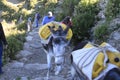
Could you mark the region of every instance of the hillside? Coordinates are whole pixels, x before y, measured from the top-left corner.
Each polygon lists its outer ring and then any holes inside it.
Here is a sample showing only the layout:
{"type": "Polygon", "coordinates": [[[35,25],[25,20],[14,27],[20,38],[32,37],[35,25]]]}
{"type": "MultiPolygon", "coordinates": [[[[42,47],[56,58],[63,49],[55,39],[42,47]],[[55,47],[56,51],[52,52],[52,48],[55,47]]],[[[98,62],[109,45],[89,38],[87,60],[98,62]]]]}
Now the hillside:
{"type": "MultiPolygon", "coordinates": [[[[32,18],[32,22],[34,22],[34,19],[35,13],[39,12],[42,18],[41,19],[39,23],[39,24],[41,28],[41,21],[44,15],[46,15],[48,11],[52,11],[53,12],[55,17],[56,17],[56,21],[61,21],[67,16],[71,16],[73,24],[72,28],[73,32],[73,38],[71,42],[73,47],[80,42],[86,40],[90,41],[94,43],[99,44],[103,42],[107,42],[120,51],[120,1],[118,0],[66,0],[30,0],[32,1],[26,0],[1,0],[0,3],[0,20],[4,19],[3,20],[2,23],[4,27],[5,34],[8,42],[8,49],[4,50],[3,61],[3,65],[4,74],[0,76],[0,80],[45,80],[46,78],[47,68],[46,55],[43,50],[41,45],[40,40],[38,33],[39,28],[37,28],[33,27],[33,29],[29,34],[27,31],[27,20],[30,16],[32,18]]],[[[54,80],[66,80],[71,77],[69,77],[67,72],[70,71],[69,61],[68,60],[64,66],[65,67],[63,71],[59,76],[54,76],[54,70],[51,74],[51,79],[54,80]]]]}

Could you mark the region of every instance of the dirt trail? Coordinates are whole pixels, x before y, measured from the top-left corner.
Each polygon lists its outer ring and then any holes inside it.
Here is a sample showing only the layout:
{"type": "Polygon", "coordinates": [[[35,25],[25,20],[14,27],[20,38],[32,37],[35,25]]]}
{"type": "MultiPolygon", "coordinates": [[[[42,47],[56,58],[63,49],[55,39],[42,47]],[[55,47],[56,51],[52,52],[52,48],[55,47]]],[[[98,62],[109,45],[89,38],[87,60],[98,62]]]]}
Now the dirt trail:
{"type": "MultiPolygon", "coordinates": [[[[15,56],[18,58],[18,59],[7,64],[3,67],[4,74],[2,75],[0,75],[0,80],[46,80],[47,66],[46,54],[43,50],[42,46],[40,42],[40,38],[38,34],[38,32],[39,28],[34,28],[33,31],[29,32],[26,37],[26,42],[24,43],[23,50],[19,51],[18,55],[15,56]]],[[[68,76],[68,71],[70,71],[70,67],[66,61],[66,65],[65,63],[62,73],[59,74],[61,75],[55,76],[54,71],[51,72],[50,80],[66,80],[68,79],[67,74],[68,76]]],[[[67,61],[69,60],[68,58],[67,61]]]]}

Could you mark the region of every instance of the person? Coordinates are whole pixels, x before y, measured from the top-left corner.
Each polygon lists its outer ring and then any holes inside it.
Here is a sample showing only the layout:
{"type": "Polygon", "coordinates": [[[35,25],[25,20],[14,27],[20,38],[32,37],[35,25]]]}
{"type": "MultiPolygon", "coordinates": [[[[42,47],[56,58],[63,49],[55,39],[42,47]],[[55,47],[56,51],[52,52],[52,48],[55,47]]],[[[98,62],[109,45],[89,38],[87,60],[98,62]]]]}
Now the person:
{"type": "Polygon", "coordinates": [[[27,32],[30,32],[32,29],[32,21],[31,23],[32,18],[30,17],[29,16],[27,23],[27,32]]]}
{"type": "Polygon", "coordinates": [[[35,28],[39,27],[39,21],[41,17],[39,13],[36,13],[35,16],[34,21],[32,26],[37,27],[35,28]]]}
{"type": "Polygon", "coordinates": [[[22,23],[23,20],[23,16],[21,14],[19,19],[18,24],[22,23]]]}
{"type": "Polygon", "coordinates": [[[64,18],[61,22],[66,25],[70,27],[72,27],[72,21],[70,16],[68,16],[64,18]]]}
{"type": "Polygon", "coordinates": [[[55,20],[55,17],[53,15],[51,11],[49,11],[48,14],[48,16],[44,16],[44,17],[42,21],[42,25],[46,25],[45,24],[55,20]]]}
{"type": "Polygon", "coordinates": [[[3,29],[1,22],[0,23],[0,74],[3,74],[2,67],[2,57],[3,49],[3,45],[4,45],[6,49],[7,47],[7,43],[3,29]]]}
{"type": "Polygon", "coordinates": [[[37,13],[36,16],[36,27],[40,26],[39,25],[39,21],[41,17],[39,13],[37,13]]]}

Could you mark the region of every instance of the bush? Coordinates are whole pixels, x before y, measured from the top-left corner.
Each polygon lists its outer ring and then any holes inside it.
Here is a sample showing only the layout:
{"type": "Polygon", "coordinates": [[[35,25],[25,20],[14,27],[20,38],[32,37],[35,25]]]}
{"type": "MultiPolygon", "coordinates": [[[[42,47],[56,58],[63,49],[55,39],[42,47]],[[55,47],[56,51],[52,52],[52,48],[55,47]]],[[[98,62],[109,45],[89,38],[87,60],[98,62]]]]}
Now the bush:
{"type": "MultiPolygon", "coordinates": [[[[16,59],[15,54],[16,56],[17,52],[23,49],[23,44],[25,41],[25,32],[19,33],[17,32],[16,36],[15,34],[13,34],[9,35],[6,39],[7,39],[8,45],[7,51],[6,49],[4,52],[4,62],[7,62],[8,58],[11,60],[12,60],[16,59]]],[[[14,33],[16,33],[15,31],[14,33]]]]}
{"type": "Polygon", "coordinates": [[[9,57],[10,59],[11,60],[17,59],[15,57],[15,56],[18,50],[19,52],[21,50],[23,46],[22,47],[23,44],[20,40],[16,39],[12,34],[11,36],[7,38],[8,46],[8,48],[5,52],[6,55],[3,55],[9,57]]]}
{"type": "Polygon", "coordinates": [[[96,42],[102,42],[107,40],[108,36],[108,24],[106,23],[103,24],[95,28],[94,33],[94,35],[96,42]]]}
{"type": "Polygon", "coordinates": [[[78,4],[80,0],[64,0],[62,6],[62,8],[64,12],[64,16],[69,16],[67,15],[72,16],[76,5],[78,5],[78,4]]]}
{"type": "Polygon", "coordinates": [[[109,0],[108,4],[107,5],[106,12],[105,13],[108,20],[110,19],[111,20],[113,18],[117,17],[118,14],[120,14],[120,0],[109,0]]]}
{"type": "Polygon", "coordinates": [[[93,4],[94,3],[90,4],[84,3],[83,2],[79,2],[79,3],[75,8],[75,16],[73,18],[73,23],[74,25],[72,29],[73,29],[74,36],[72,37],[74,37],[74,41],[76,42],[87,39],[90,39],[91,32],[90,32],[92,27],[94,26],[95,18],[95,17],[98,13],[99,12],[99,8],[97,6],[97,2],[93,4]]]}
{"type": "Polygon", "coordinates": [[[56,14],[56,21],[62,21],[66,16],[65,17],[64,13],[58,13],[60,14],[56,14]]]}
{"type": "Polygon", "coordinates": [[[15,56],[19,50],[20,51],[23,47],[23,43],[25,42],[25,30],[21,29],[22,30],[18,30],[17,27],[14,26],[16,25],[11,23],[11,25],[7,24],[4,20],[2,23],[3,24],[3,28],[5,33],[8,44],[8,46],[7,50],[4,51],[4,55],[3,59],[4,57],[3,61],[6,62],[7,62],[9,57],[10,60],[16,59],[15,56]]]}
{"type": "Polygon", "coordinates": [[[27,28],[27,21],[23,21],[23,22],[19,24],[16,26],[18,30],[23,31],[21,30],[26,30],[27,28]]]}

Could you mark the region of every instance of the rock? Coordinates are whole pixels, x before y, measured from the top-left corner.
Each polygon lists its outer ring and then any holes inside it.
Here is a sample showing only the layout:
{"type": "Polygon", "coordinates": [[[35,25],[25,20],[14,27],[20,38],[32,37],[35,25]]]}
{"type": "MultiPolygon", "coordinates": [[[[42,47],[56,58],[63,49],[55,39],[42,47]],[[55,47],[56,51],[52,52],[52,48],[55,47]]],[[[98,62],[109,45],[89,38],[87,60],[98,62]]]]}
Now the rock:
{"type": "Polygon", "coordinates": [[[21,80],[30,80],[26,77],[21,77],[21,80]]]}
{"type": "Polygon", "coordinates": [[[31,47],[38,49],[42,47],[42,45],[37,43],[38,44],[30,44],[31,47]]]}
{"type": "Polygon", "coordinates": [[[33,53],[30,52],[26,50],[22,50],[18,53],[20,54],[15,55],[17,56],[15,57],[19,59],[20,58],[26,57],[33,54],[33,53]]]}
{"type": "Polygon", "coordinates": [[[27,42],[25,42],[24,45],[24,49],[29,49],[30,47],[29,43],[27,42]]]}
{"type": "Polygon", "coordinates": [[[116,32],[112,35],[114,40],[120,40],[120,33],[116,32]]]}
{"type": "Polygon", "coordinates": [[[37,77],[39,78],[31,79],[32,80],[45,80],[45,79],[41,77],[37,77]]]}
{"type": "Polygon", "coordinates": [[[119,37],[120,33],[120,29],[117,30],[112,33],[111,34],[108,40],[109,45],[110,44],[118,50],[120,51],[120,44],[119,46],[120,40],[120,35],[119,37]]]}
{"type": "Polygon", "coordinates": [[[47,69],[47,64],[43,64],[36,63],[32,64],[26,64],[24,68],[30,70],[38,70],[47,69]]]}
{"type": "Polygon", "coordinates": [[[25,62],[29,59],[25,58],[20,59],[21,62],[25,62]]]}
{"type": "Polygon", "coordinates": [[[22,68],[24,65],[24,63],[16,61],[15,60],[12,64],[12,68],[22,68]]]}
{"type": "Polygon", "coordinates": [[[31,36],[27,36],[26,39],[26,41],[32,41],[33,37],[31,36]]]}

